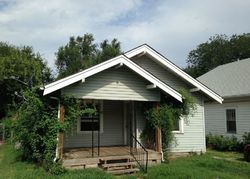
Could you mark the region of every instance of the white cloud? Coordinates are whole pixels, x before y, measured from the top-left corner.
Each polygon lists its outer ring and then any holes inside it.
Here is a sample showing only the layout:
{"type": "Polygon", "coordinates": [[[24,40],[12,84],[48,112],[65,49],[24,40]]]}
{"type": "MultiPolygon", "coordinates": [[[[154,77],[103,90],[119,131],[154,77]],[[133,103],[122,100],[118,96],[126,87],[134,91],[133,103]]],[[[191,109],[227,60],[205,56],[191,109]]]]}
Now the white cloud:
{"type": "Polygon", "coordinates": [[[220,0],[200,1],[196,0],[182,1],[152,1],[118,0],[100,1],[94,0],[88,1],[74,0],[76,1],[64,0],[21,0],[17,1],[4,1],[8,3],[0,3],[0,41],[6,41],[18,45],[31,45],[42,54],[49,62],[52,67],[55,58],[54,53],[57,51],[58,47],[67,43],[69,36],[74,35],[82,35],[86,33],[93,33],[98,42],[106,38],[110,39],[115,37],[122,42],[123,50],[127,50],[143,43],[147,43],[153,47],[178,65],[184,67],[187,53],[197,45],[207,40],[211,35],[225,33],[229,35],[236,33],[242,33],[250,31],[248,20],[250,16],[249,10],[250,6],[250,1],[244,0],[239,1],[233,0],[220,0]]]}

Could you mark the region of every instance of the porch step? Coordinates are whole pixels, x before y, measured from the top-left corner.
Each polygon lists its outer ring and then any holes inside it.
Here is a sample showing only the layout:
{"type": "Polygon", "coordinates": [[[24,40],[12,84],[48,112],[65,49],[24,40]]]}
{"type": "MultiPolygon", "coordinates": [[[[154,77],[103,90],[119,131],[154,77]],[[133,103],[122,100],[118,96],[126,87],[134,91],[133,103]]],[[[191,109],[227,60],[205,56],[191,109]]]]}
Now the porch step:
{"type": "Polygon", "coordinates": [[[132,167],[137,165],[137,163],[135,162],[125,162],[121,163],[117,163],[103,164],[102,166],[103,168],[108,170],[113,169],[125,167],[128,168],[132,168],[132,167]]]}
{"type": "Polygon", "coordinates": [[[133,157],[130,155],[124,155],[120,156],[112,156],[104,157],[100,158],[100,161],[106,163],[104,162],[110,161],[108,162],[112,161],[125,160],[133,160],[133,157]]]}
{"type": "Polygon", "coordinates": [[[62,163],[63,167],[64,167],[68,169],[80,169],[89,168],[98,167],[99,160],[97,159],[99,158],[91,158],[87,159],[64,159],[63,161],[63,165],[62,163]]]}
{"type": "Polygon", "coordinates": [[[133,157],[128,155],[129,156],[113,156],[107,157],[100,159],[100,167],[102,168],[109,173],[117,175],[127,174],[134,173],[139,171],[139,168],[137,168],[137,164],[134,160],[133,157]]]}
{"type": "Polygon", "coordinates": [[[117,175],[128,174],[135,173],[140,171],[139,168],[129,168],[129,169],[115,170],[109,170],[106,172],[112,174],[117,175]]]}

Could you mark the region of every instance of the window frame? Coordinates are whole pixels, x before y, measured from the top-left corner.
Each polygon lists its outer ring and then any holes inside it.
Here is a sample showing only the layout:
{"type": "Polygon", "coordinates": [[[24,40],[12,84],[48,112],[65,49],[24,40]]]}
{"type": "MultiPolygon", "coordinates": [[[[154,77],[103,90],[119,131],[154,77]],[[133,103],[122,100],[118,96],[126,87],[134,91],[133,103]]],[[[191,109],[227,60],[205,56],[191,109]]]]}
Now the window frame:
{"type": "Polygon", "coordinates": [[[172,133],[177,134],[184,134],[184,118],[182,117],[180,117],[179,122],[179,130],[173,130],[172,133]]]}
{"type": "MultiPolygon", "coordinates": [[[[98,103],[100,106],[99,116],[100,118],[99,117],[100,123],[100,130],[99,132],[101,133],[105,132],[103,130],[103,101],[97,101],[97,102],[95,101],[94,103],[98,103]]],[[[81,119],[80,117],[77,121],[77,133],[80,134],[90,134],[92,133],[92,131],[85,131],[81,131],[81,119]]],[[[93,132],[95,133],[97,134],[98,133],[98,130],[94,131],[93,132]]]]}
{"type": "Polygon", "coordinates": [[[235,107],[226,107],[225,110],[225,130],[227,134],[237,134],[237,108],[235,107]],[[227,110],[234,110],[235,112],[235,131],[228,131],[228,125],[227,114],[227,110]]]}

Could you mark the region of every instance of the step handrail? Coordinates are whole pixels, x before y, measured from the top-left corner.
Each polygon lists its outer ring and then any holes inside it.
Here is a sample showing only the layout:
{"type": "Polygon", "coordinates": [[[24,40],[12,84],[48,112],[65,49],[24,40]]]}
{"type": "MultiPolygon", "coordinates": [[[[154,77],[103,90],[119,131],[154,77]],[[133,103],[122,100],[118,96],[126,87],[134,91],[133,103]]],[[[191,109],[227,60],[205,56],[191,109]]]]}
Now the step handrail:
{"type": "Polygon", "coordinates": [[[135,136],[134,137],[132,133],[131,135],[130,146],[130,153],[131,155],[135,160],[141,169],[146,173],[147,173],[148,163],[148,152],[146,148],[137,140],[135,136]],[[138,146],[139,144],[139,147],[143,150],[139,150],[137,146],[138,146]]]}

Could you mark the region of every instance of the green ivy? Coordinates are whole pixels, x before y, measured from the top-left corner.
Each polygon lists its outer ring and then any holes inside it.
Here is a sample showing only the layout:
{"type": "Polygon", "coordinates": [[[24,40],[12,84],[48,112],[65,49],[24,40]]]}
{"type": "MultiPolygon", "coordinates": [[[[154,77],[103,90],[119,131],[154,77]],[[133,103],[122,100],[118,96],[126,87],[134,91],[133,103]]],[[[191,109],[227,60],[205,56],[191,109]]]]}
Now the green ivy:
{"type": "Polygon", "coordinates": [[[20,149],[22,156],[21,156],[23,160],[30,161],[37,163],[41,165],[51,173],[58,174],[64,171],[61,167],[60,160],[58,164],[54,162],[57,140],[57,136],[58,132],[67,130],[71,128],[73,123],[79,118],[82,114],[87,112],[96,114],[95,110],[93,110],[82,108],[82,100],[76,99],[72,97],[64,96],[60,99],[60,103],[64,105],[65,107],[64,123],[61,123],[58,119],[58,107],[59,99],[57,100],[53,99],[48,96],[42,96],[40,90],[36,89],[37,90],[27,91],[23,93],[25,99],[19,108],[14,127],[15,135],[15,141],[20,143],[20,149]]]}
{"type": "Polygon", "coordinates": [[[180,119],[182,117],[187,117],[188,115],[192,115],[192,113],[196,110],[196,106],[195,99],[184,89],[179,90],[179,91],[183,98],[183,102],[177,105],[173,103],[164,103],[159,106],[161,107],[154,107],[150,109],[146,112],[146,117],[148,122],[146,127],[144,131],[143,132],[142,137],[146,142],[150,137],[152,141],[152,137],[156,128],[160,128],[162,133],[162,147],[164,155],[164,158],[167,159],[167,156],[169,147],[173,140],[173,133],[172,133],[175,121],[180,119]]]}

